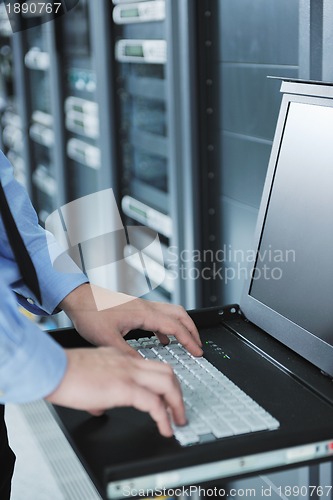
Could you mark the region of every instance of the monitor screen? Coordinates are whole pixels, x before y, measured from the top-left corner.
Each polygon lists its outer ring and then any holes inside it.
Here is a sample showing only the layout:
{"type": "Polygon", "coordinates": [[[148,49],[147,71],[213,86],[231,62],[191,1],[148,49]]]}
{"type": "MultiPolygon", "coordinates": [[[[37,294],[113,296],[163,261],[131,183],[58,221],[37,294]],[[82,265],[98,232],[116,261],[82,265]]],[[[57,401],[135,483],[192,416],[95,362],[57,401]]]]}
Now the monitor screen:
{"type": "Polygon", "coordinates": [[[242,310],[249,319],[327,373],[333,376],[333,100],[286,95],[282,106],[270,162],[262,203],[259,214],[256,238],[256,260],[247,282],[241,305],[242,310]]]}
{"type": "MultiPolygon", "coordinates": [[[[319,339],[333,347],[333,108],[322,105],[299,102],[289,102],[272,180],[260,236],[257,257],[248,291],[250,296],[319,339]]],[[[304,336],[304,347],[298,338],[297,345],[302,353],[307,351],[306,346],[307,340],[304,336]]],[[[311,352],[307,352],[307,357],[311,359],[311,352]]]]}

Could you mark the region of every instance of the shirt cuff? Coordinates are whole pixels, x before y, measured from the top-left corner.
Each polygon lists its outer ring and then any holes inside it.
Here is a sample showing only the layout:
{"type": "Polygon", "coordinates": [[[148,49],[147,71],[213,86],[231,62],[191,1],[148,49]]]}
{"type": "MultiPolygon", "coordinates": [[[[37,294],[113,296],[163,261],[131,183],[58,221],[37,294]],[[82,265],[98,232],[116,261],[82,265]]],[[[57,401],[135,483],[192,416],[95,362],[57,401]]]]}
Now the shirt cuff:
{"type": "Polygon", "coordinates": [[[35,254],[34,259],[36,265],[39,283],[42,296],[42,304],[39,303],[37,299],[28,287],[20,281],[20,285],[13,286],[13,291],[20,295],[18,298],[19,303],[25,308],[35,314],[54,314],[60,302],[70,293],[79,286],[89,281],[87,277],[74,262],[66,252],[63,252],[56,242],[52,242],[49,249],[53,250],[54,255],[58,256],[58,262],[53,255],[52,262],[49,256],[45,257],[46,251],[44,246],[35,254]]]}

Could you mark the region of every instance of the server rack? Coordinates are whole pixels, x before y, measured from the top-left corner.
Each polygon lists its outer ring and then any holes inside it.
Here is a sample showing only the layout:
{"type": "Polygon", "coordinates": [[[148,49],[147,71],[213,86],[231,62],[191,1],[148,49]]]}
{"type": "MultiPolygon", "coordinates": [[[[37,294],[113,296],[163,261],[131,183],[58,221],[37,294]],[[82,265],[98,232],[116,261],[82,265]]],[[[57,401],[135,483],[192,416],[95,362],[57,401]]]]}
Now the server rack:
{"type": "Polygon", "coordinates": [[[96,101],[97,85],[97,76],[93,64],[93,56],[91,44],[91,31],[89,27],[90,11],[91,5],[85,0],[81,0],[76,8],[61,19],[61,23],[56,22],[57,51],[62,67],[63,94],[64,130],[66,158],[66,200],[71,201],[96,191],[98,187],[97,181],[99,170],[101,166],[100,150],[98,142],[99,134],[99,108],[96,101]]]}
{"type": "Polygon", "coordinates": [[[11,36],[11,45],[14,56],[14,78],[22,128],[21,156],[26,175],[26,184],[42,223],[58,207],[104,189],[112,188],[122,213],[126,239],[122,238],[117,248],[98,248],[101,253],[113,252],[117,260],[125,260],[111,284],[112,288],[143,295],[142,281],[151,289],[147,297],[181,303],[188,308],[199,306],[201,281],[190,261],[181,259],[182,250],[190,252],[200,248],[200,211],[197,119],[196,4],[188,0],[177,2],[170,0],[142,0],[137,2],[96,0],[93,5],[86,0],[80,0],[72,10],[55,20],[35,25],[29,18],[21,17],[22,29],[11,36]],[[123,281],[130,282],[130,287],[124,290],[123,281]],[[141,283],[133,290],[136,280],[141,283]],[[139,267],[135,256],[139,255],[139,267]],[[159,242],[155,241],[158,232],[159,242]]]}
{"type": "Polygon", "coordinates": [[[54,155],[56,149],[55,140],[53,105],[51,90],[51,83],[54,77],[51,62],[51,54],[49,24],[41,24],[30,28],[30,18],[22,18],[23,29],[21,33],[24,53],[24,72],[28,98],[26,104],[26,108],[28,116],[27,131],[30,141],[30,170],[32,182],[32,192],[35,205],[40,221],[44,223],[49,214],[56,208],[58,200],[57,196],[56,167],[54,155]]]}
{"type": "Polygon", "coordinates": [[[65,203],[91,203],[90,195],[96,195],[94,208],[95,222],[88,224],[85,216],[75,221],[77,233],[79,230],[81,239],[79,264],[93,282],[114,290],[119,290],[119,274],[108,268],[110,257],[116,262],[119,257],[119,244],[111,235],[103,234],[103,226],[110,227],[110,221],[114,216],[100,202],[103,197],[102,191],[113,189],[113,196],[117,197],[117,175],[116,171],[114,137],[113,82],[112,65],[110,60],[112,31],[109,24],[104,23],[110,18],[110,3],[100,0],[92,4],[86,0],[81,0],[73,10],[54,23],[57,64],[59,71],[60,84],[59,101],[62,112],[59,116],[59,134],[63,144],[63,157],[59,158],[65,190],[65,203]],[[94,274],[94,267],[98,267],[103,263],[105,272],[94,274]],[[84,243],[95,236],[97,240],[91,244],[84,243]],[[95,232],[99,225],[100,233],[95,232]]]}
{"type": "MultiPolygon", "coordinates": [[[[93,6],[85,0],[80,0],[75,7],[64,15],[49,22],[41,17],[38,22],[22,14],[18,20],[20,25],[14,34],[8,26],[9,44],[13,52],[14,66],[13,79],[16,88],[17,102],[22,127],[21,148],[27,188],[42,224],[54,210],[73,200],[109,187],[117,193],[113,139],[113,111],[112,107],[113,81],[109,59],[112,52],[106,41],[110,38],[110,7],[108,2],[98,0],[93,6]]],[[[116,288],[116,281],[112,280],[112,288],[116,288]]],[[[2,15],[8,23],[5,10],[2,15]]],[[[84,261],[80,261],[81,267],[85,268],[84,261]]],[[[83,227],[85,222],[77,221],[83,227]]]]}
{"type": "Polygon", "coordinates": [[[195,64],[192,55],[195,50],[193,31],[183,30],[194,17],[193,2],[176,2],[161,0],[131,2],[114,0],[113,19],[116,37],[115,46],[115,60],[117,75],[117,104],[119,128],[118,136],[121,185],[121,204],[127,226],[135,225],[137,229],[130,232],[125,254],[132,269],[129,279],[133,285],[141,280],[143,275],[148,275],[152,289],[145,297],[157,300],[179,302],[188,307],[194,307],[197,303],[197,291],[199,281],[186,274],[186,265],[180,258],[183,248],[189,252],[196,247],[198,231],[199,211],[196,194],[193,190],[197,176],[196,133],[192,134],[196,107],[195,103],[196,89],[195,79],[188,85],[195,71],[195,64]],[[152,244],[154,231],[158,233],[160,244],[152,244]],[[143,255],[144,266],[136,257],[141,251],[143,255]]]}
{"type": "Polygon", "coordinates": [[[14,76],[13,59],[13,49],[11,41],[12,30],[4,4],[0,4],[0,132],[0,142],[1,148],[8,157],[13,165],[16,178],[24,185],[28,187],[28,180],[25,171],[23,157],[23,134],[22,121],[17,109],[17,94],[14,76]]]}

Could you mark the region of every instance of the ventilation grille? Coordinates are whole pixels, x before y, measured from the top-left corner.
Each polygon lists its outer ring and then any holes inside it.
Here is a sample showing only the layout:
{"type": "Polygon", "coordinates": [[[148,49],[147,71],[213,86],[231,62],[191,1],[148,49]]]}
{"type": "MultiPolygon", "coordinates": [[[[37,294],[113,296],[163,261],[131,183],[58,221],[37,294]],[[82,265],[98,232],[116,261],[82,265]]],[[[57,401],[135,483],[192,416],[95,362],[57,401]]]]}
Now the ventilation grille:
{"type": "Polygon", "coordinates": [[[26,404],[20,406],[22,413],[33,433],[58,484],[59,488],[63,494],[65,500],[101,500],[101,497],[95,487],[77,456],[72,448],[52,415],[47,403],[43,401],[39,401],[26,404]]]}

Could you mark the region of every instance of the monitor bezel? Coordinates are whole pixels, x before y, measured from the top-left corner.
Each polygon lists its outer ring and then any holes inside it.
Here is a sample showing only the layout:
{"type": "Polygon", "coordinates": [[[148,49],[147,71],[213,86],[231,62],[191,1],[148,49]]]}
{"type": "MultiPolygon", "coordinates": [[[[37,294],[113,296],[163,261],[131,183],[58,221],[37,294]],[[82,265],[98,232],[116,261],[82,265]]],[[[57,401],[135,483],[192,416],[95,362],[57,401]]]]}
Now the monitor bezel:
{"type": "MultiPolygon", "coordinates": [[[[242,311],[248,320],[313,364],[329,376],[333,378],[333,346],[332,346],[301,326],[290,320],[260,301],[250,294],[252,281],[251,277],[254,270],[256,262],[250,262],[245,281],[240,306],[242,311]]],[[[256,226],[253,249],[257,252],[260,247],[267,212],[274,182],[284,132],[290,105],[293,102],[333,107],[333,95],[331,86],[309,83],[287,82],[282,82],[281,90],[284,94],[282,100],[273,143],[256,226]]],[[[313,313],[320,317],[320,310],[313,313]]]]}

